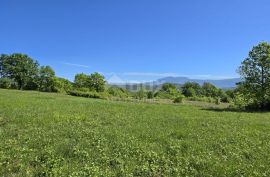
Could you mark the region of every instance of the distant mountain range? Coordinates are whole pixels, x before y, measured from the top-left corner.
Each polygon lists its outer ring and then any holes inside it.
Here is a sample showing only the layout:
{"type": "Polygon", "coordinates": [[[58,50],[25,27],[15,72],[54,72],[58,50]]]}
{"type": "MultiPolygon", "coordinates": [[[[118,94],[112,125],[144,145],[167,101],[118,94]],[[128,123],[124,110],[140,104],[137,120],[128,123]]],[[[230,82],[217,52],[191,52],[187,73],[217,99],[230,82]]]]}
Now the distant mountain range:
{"type": "Polygon", "coordinates": [[[232,88],[236,86],[236,83],[240,82],[242,80],[239,78],[226,79],[214,80],[208,80],[192,79],[185,77],[167,77],[159,79],[154,83],[158,84],[168,83],[179,84],[181,85],[187,82],[195,82],[201,85],[206,82],[208,82],[214,85],[219,88],[232,88]]]}
{"type": "Polygon", "coordinates": [[[157,88],[163,84],[166,83],[170,83],[174,84],[179,85],[179,86],[184,84],[187,82],[195,82],[201,85],[206,82],[210,83],[214,85],[219,88],[225,89],[228,88],[232,88],[236,87],[236,84],[242,80],[239,78],[212,80],[195,79],[191,79],[187,77],[166,77],[164,78],[159,79],[156,81],[152,82],[140,83],[142,84],[134,83],[126,83],[128,84],[120,83],[116,84],[112,83],[109,84],[112,85],[121,87],[130,88],[129,90],[133,90],[132,88],[134,87],[136,91],[136,88],[140,87],[140,85],[143,85],[147,87],[157,88]]]}

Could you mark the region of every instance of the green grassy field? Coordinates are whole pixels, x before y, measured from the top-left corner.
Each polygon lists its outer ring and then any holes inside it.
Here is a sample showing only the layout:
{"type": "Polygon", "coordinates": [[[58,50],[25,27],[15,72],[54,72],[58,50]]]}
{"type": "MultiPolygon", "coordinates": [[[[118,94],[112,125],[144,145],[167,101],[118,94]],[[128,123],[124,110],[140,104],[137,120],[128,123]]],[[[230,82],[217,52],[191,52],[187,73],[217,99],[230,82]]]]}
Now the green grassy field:
{"type": "Polygon", "coordinates": [[[0,90],[0,176],[141,176],[261,176],[270,176],[270,113],[255,113],[233,112],[206,109],[198,106],[182,105],[134,103],[130,102],[117,102],[73,97],[64,95],[34,92],[27,92],[4,90],[0,90]]]}

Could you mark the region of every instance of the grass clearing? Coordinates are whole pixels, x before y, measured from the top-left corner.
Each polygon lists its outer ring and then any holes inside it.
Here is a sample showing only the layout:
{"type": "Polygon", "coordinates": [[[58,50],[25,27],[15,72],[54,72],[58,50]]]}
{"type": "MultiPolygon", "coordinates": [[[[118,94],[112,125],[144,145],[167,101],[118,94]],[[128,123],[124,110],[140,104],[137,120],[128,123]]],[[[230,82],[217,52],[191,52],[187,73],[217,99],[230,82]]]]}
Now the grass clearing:
{"type": "Polygon", "coordinates": [[[256,113],[234,112],[208,110],[200,106],[186,105],[156,104],[108,101],[74,97],[59,94],[8,90],[0,90],[0,176],[270,176],[270,113],[256,113]]]}

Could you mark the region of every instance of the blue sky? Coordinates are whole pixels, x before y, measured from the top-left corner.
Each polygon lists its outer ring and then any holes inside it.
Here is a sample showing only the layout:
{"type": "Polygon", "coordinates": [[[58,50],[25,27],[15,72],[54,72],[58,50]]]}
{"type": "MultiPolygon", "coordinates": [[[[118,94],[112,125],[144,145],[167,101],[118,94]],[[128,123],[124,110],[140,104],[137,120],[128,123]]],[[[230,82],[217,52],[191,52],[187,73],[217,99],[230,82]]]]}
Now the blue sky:
{"type": "Polygon", "coordinates": [[[58,75],[72,80],[76,73],[91,73],[97,71],[103,73],[108,78],[115,75],[126,81],[143,81],[152,80],[166,76],[188,76],[192,78],[226,78],[237,77],[236,69],[247,55],[252,46],[262,41],[270,41],[270,0],[264,0],[156,0],[22,0],[0,0],[0,53],[12,53],[16,52],[25,53],[37,60],[43,65],[49,65],[53,67],[58,75]]]}

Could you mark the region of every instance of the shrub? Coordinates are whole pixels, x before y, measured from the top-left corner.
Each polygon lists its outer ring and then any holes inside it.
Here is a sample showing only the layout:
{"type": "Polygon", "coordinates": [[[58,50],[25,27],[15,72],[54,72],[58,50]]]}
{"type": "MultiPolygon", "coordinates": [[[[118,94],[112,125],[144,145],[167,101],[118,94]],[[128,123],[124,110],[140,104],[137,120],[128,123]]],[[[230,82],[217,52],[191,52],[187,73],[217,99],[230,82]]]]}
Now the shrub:
{"type": "Polygon", "coordinates": [[[103,92],[84,92],[75,90],[71,90],[67,92],[69,95],[74,96],[83,97],[90,98],[101,99],[105,99],[109,98],[109,95],[107,93],[103,92]]]}
{"type": "Polygon", "coordinates": [[[198,101],[203,102],[214,103],[215,101],[215,99],[210,97],[198,97],[194,96],[196,97],[188,97],[187,99],[191,101],[198,101]]]}
{"type": "Polygon", "coordinates": [[[195,97],[196,96],[196,92],[194,88],[188,88],[183,94],[187,97],[195,97]]]}
{"type": "Polygon", "coordinates": [[[54,80],[53,92],[62,93],[68,93],[69,90],[72,90],[72,84],[69,80],[62,78],[55,77],[54,80]]]}
{"type": "Polygon", "coordinates": [[[142,89],[140,90],[139,91],[135,93],[134,97],[137,99],[143,100],[142,99],[146,98],[146,92],[142,89]]]}
{"type": "Polygon", "coordinates": [[[155,96],[156,97],[160,99],[174,99],[175,97],[175,96],[169,93],[161,91],[160,91],[156,93],[155,96]]]}
{"type": "Polygon", "coordinates": [[[221,102],[226,103],[230,103],[231,101],[230,95],[229,97],[226,93],[225,93],[221,95],[221,102]]]}
{"type": "Polygon", "coordinates": [[[150,90],[147,94],[147,98],[149,99],[153,99],[154,97],[154,93],[151,91],[150,90]]]}
{"type": "Polygon", "coordinates": [[[221,103],[221,99],[220,98],[216,98],[215,100],[215,104],[218,105],[222,104],[221,103]]]}
{"type": "Polygon", "coordinates": [[[234,96],[234,98],[232,104],[231,103],[230,108],[233,108],[241,110],[245,109],[248,105],[251,105],[252,100],[249,100],[245,99],[245,98],[242,94],[236,93],[234,96]]]}
{"type": "Polygon", "coordinates": [[[174,99],[174,103],[183,103],[184,96],[179,96],[174,99]]]}
{"type": "Polygon", "coordinates": [[[110,87],[108,90],[108,92],[111,96],[121,98],[127,98],[129,97],[129,93],[126,89],[115,87],[110,87]]]}

